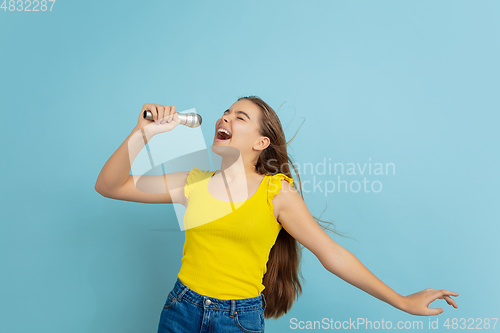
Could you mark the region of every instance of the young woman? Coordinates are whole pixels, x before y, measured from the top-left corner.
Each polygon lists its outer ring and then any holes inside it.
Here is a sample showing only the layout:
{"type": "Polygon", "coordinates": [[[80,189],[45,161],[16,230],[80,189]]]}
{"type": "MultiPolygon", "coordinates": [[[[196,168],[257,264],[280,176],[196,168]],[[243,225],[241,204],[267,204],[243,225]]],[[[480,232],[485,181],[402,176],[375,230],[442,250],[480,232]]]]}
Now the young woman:
{"type": "MultiPolygon", "coordinates": [[[[327,270],[349,283],[396,308],[411,314],[424,316],[441,314],[443,308],[429,309],[428,305],[439,297],[457,309],[456,302],[449,296],[459,296],[454,292],[429,288],[407,296],[402,296],[386,285],[367,269],[354,255],[331,239],[324,229],[310,213],[292,178],[289,166],[295,167],[287,153],[287,144],[279,118],[273,109],[261,99],[255,96],[241,97],[223,113],[216,123],[212,150],[223,158],[219,171],[201,170],[195,167],[189,171],[172,173],[160,176],[142,176],[137,183],[129,173],[132,162],[148,140],[156,134],[173,130],[180,122],[175,106],[145,104],[133,131],[105,164],[97,180],[95,188],[104,197],[146,203],[178,203],[187,207],[184,219],[185,239],[181,268],[174,286],[168,296],[160,317],[158,332],[264,332],[264,318],[278,318],[287,313],[302,290],[298,277],[301,250],[299,243],[314,253],[327,270]],[[146,120],[141,116],[144,110],[152,111],[155,121],[146,120]]],[[[296,171],[300,189],[300,177],[296,171]]]]}

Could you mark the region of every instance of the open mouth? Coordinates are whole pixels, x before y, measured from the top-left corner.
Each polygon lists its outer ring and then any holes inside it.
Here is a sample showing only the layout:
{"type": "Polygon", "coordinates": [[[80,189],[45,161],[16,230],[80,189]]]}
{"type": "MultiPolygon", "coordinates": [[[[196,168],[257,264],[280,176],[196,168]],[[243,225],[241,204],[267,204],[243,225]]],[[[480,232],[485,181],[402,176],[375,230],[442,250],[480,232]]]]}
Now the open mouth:
{"type": "Polygon", "coordinates": [[[222,141],[229,140],[232,136],[229,132],[222,128],[220,128],[217,132],[216,140],[222,141]]]}

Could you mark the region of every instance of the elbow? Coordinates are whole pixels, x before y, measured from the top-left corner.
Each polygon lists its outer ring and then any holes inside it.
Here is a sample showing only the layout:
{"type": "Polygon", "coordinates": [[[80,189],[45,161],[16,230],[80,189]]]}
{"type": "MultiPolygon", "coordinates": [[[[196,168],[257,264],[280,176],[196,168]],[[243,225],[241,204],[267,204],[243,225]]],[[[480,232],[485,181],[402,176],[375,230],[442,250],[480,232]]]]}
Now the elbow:
{"type": "Polygon", "coordinates": [[[96,183],[94,188],[96,192],[103,196],[103,197],[107,197],[107,195],[106,195],[104,190],[103,190],[102,186],[98,185],[98,183],[96,183]]]}
{"type": "Polygon", "coordinates": [[[100,193],[101,189],[100,188],[101,186],[99,185],[99,181],[96,181],[94,188],[96,192],[100,193]]]}
{"type": "Polygon", "coordinates": [[[334,250],[327,252],[328,254],[318,258],[325,269],[333,274],[339,276],[340,272],[346,269],[347,260],[346,256],[350,254],[350,252],[341,246],[337,246],[334,250]]]}
{"type": "Polygon", "coordinates": [[[320,262],[326,270],[333,274],[335,274],[336,263],[334,263],[332,259],[324,260],[326,259],[320,259],[320,262]]]}

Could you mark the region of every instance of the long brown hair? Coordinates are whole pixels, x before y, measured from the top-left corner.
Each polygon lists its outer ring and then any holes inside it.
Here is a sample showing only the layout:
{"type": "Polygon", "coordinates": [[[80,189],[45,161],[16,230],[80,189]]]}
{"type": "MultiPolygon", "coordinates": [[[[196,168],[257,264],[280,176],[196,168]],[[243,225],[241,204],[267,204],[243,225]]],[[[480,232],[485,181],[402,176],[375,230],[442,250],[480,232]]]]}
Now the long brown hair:
{"type": "MultiPolygon", "coordinates": [[[[267,264],[267,271],[263,278],[263,283],[265,287],[263,291],[267,305],[265,312],[265,318],[279,318],[290,310],[294,302],[302,292],[302,288],[298,275],[304,280],[300,270],[300,264],[303,246],[290,235],[286,230],[282,228],[270,252],[267,264]]],[[[271,174],[282,173],[293,178],[290,169],[291,165],[299,181],[294,181],[293,187],[298,191],[297,182],[300,188],[300,195],[304,200],[300,177],[294,165],[293,160],[287,153],[287,145],[292,141],[296,134],[290,141],[286,142],[281,122],[276,112],[265,102],[257,96],[248,96],[237,99],[253,101],[261,110],[260,135],[270,138],[270,144],[259,156],[255,168],[261,174],[271,174]]],[[[328,230],[338,235],[344,234],[320,224],[324,231],[328,230]]],[[[333,223],[314,217],[316,221],[331,225],[333,223]]]]}

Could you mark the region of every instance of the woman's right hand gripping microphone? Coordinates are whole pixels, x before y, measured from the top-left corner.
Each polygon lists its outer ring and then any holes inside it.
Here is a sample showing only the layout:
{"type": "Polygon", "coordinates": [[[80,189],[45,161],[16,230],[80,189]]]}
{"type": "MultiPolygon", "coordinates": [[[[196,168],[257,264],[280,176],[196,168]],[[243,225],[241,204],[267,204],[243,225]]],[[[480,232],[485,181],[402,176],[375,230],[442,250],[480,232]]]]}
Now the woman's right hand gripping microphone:
{"type": "Polygon", "coordinates": [[[146,103],[142,108],[136,127],[138,129],[142,129],[151,137],[157,134],[170,131],[174,129],[177,125],[181,123],[175,106],[162,105],[151,103],[146,103]],[[154,119],[153,120],[147,119],[143,116],[145,111],[150,111],[154,119]]]}

